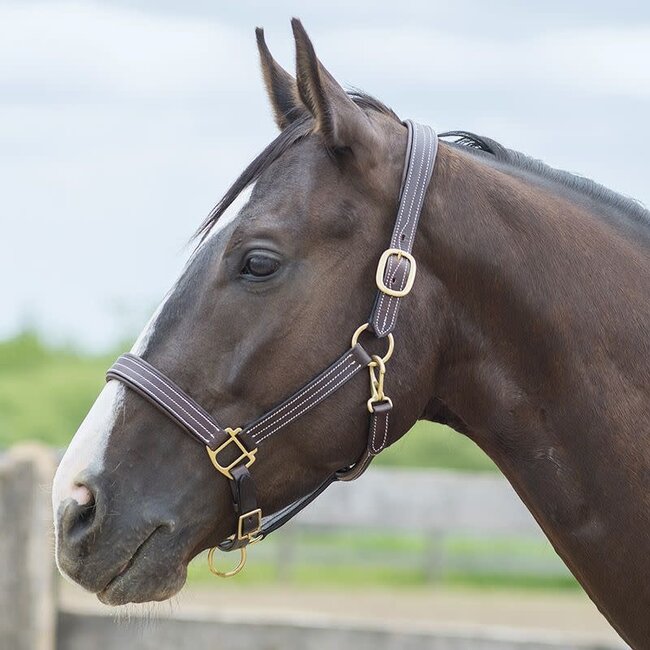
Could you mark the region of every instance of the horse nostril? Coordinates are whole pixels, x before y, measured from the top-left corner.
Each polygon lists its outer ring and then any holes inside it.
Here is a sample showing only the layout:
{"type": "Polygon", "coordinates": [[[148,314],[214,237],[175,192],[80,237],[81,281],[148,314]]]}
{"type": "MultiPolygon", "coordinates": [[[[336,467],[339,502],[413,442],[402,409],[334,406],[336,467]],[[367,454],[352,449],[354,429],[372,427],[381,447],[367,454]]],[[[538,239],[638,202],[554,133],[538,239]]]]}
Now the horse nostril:
{"type": "Polygon", "coordinates": [[[83,506],[90,505],[94,504],[94,496],[90,489],[86,485],[78,484],[73,489],[70,496],[80,505],[83,506]]]}
{"type": "Polygon", "coordinates": [[[97,493],[89,484],[78,482],[72,490],[61,514],[61,531],[63,539],[66,543],[75,545],[87,540],[90,534],[94,531],[99,520],[97,493]]]}

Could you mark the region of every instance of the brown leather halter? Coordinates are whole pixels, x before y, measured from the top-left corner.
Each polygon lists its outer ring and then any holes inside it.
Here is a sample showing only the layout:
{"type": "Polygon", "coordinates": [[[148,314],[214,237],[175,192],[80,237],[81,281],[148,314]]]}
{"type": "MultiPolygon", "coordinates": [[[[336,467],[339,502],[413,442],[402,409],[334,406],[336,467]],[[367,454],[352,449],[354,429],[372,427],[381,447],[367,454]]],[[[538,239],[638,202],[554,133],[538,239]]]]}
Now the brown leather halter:
{"type": "Polygon", "coordinates": [[[213,417],[179,387],[145,360],[133,354],[121,355],[107,373],[107,380],[116,379],[124,383],[164,413],[207,448],[208,455],[215,468],[229,480],[238,524],[236,532],[217,546],[222,551],[241,549],[241,558],[238,568],[226,573],[215,570],[212,564],[213,548],[209,553],[210,570],[223,577],[233,575],[243,568],[246,558],[246,545],[262,539],[288,521],[327,488],[332,482],[353,480],[362,474],[375,456],[388,445],[389,416],[393,403],[384,392],[385,365],[392,355],[394,344],[392,335],[401,301],[411,290],[416,275],[416,263],[411,253],[420,214],[435,162],[438,144],[436,135],[431,128],[407,120],[408,142],[397,216],[389,247],[381,254],[376,273],[377,294],[369,321],[360,326],[353,335],[350,348],[331,365],[286,400],[243,428],[222,428],[213,417]],[[255,485],[249,470],[264,442],[338,390],[364,368],[370,369],[371,396],[367,404],[370,415],[368,442],[365,452],[354,464],[333,474],[314,491],[279,511],[264,518],[257,502],[255,485]],[[368,354],[358,341],[360,334],[368,329],[376,338],[388,338],[388,349],[384,357],[368,354]]]}

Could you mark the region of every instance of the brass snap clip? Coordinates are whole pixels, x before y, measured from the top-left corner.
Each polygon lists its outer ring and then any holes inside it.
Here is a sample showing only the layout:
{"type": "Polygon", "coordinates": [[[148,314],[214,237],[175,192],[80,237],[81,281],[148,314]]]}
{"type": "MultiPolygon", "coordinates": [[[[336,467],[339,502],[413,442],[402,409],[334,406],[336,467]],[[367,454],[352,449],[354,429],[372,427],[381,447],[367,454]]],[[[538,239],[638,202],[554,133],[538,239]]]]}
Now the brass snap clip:
{"type": "Polygon", "coordinates": [[[374,404],[382,402],[388,402],[392,409],[392,401],[384,392],[384,383],[386,372],[385,360],[377,355],[371,355],[372,362],[369,366],[371,396],[367,402],[367,408],[370,413],[374,413],[374,404]]]}

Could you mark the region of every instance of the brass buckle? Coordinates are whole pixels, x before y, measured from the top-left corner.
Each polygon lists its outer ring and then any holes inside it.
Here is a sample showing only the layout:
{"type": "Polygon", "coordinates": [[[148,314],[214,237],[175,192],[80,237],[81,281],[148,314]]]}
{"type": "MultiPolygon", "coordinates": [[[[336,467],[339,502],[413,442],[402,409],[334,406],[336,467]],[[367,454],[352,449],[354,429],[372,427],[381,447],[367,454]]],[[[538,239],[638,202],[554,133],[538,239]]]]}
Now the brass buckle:
{"type": "Polygon", "coordinates": [[[243,514],[239,517],[237,531],[237,539],[242,540],[247,539],[250,544],[260,540],[256,536],[262,528],[262,512],[259,508],[243,514]],[[246,534],[243,533],[243,527],[245,519],[252,516],[257,516],[257,525],[254,530],[246,534]]]}
{"type": "Polygon", "coordinates": [[[414,283],[417,267],[415,259],[410,253],[397,248],[389,248],[383,252],[378,263],[376,274],[376,285],[380,291],[390,296],[400,298],[406,296],[411,290],[414,283]],[[409,263],[409,270],[406,283],[403,289],[399,290],[392,289],[385,284],[384,277],[389,259],[394,255],[398,256],[398,260],[404,257],[409,263]]]}
{"type": "Polygon", "coordinates": [[[215,450],[206,447],[208,455],[213,465],[218,471],[229,479],[234,480],[230,470],[244,460],[246,460],[245,466],[250,467],[255,461],[256,448],[251,451],[247,450],[237,436],[243,430],[240,428],[233,429],[227,428],[224,430],[229,434],[229,438],[215,450]],[[221,465],[218,461],[218,454],[232,443],[234,443],[240,452],[240,455],[227,466],[221,465]]]}

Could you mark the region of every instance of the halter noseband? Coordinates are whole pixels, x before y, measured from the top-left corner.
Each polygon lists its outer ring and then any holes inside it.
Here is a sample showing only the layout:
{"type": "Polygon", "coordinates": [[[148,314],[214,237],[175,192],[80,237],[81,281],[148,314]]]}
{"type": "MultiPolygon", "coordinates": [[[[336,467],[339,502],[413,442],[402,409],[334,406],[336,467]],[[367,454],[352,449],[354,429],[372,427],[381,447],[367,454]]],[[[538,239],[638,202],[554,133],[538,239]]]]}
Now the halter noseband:
{"type": "Polygon", "coordinates": [[[407,120],[408,142],[397,216],[389,247],[381,254],[376,273],[377,293],[369,320],[355,331],[349,349],[326,369],[286,400],[243,428],[222,428],[212,416],[172,381],[142,358],[132,354],[120,355],[105,377],[121,381],[156,407],[207,448],[207,452],[214,467],[229,480],[237,519],[237,531],[210,551],[208,557],[211,571],[222,577],[234,575],[242,569],[246,560],[246,545],[262,539],[288,521],[326,489],[332,482],[353,480],[362,474],[375,456],[387,446],[389,418],[393,403],[384,392],[385,365],[392,354],[394,343],[392,335],[401,301],[411,290],[416,275],[416,263],[411,253],[424,198],[434,167],[438,144],[436,135],[431,128],[407,120]],[[255,462],[260,446],[272,436],[334,393],[364,368],[370,369],[371,396],[367,403],[370,419],[367,447],[362,456],[352,465],[333,474],[313,492],[265,518],[257,503],[255,485],[248,468],[255,462]],[[215,569],[212,560],[215,548],[225,551],[240,549],[241,557],[239,565],[233,570],[225,573],[215,569]],[[378,338],[388,338],[388,347],[385,356],[369,355],[357,340],[366,329],[378,338]]]}

